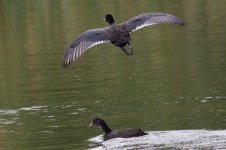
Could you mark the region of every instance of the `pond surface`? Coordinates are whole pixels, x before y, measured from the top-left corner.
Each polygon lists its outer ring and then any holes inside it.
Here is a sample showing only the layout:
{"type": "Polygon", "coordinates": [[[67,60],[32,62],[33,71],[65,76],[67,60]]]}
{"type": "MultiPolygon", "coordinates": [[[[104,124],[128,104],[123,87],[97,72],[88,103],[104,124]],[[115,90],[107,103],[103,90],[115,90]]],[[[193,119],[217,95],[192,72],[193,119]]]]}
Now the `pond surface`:
{"type": "Polygon", "coordinates": [[[192,130],[192,134],[199,133],[204,130],[214,130],[214,135],[220,135],[225,133],[226,125],[226,6],[226,0],[161,0],[142,0],[138,1],[132,0],[116,1],[104,0],[95,1],[91,0],[53,0],[26,1],[0,0],[0,7],[0,146],[0,150],[51,150],[88,149],[97,147],[90,139],[102,134],[99,129],[88,128],[89,122],[97,116],[106,120],[113,129],[131,127],[139,127],[151,134],[149,138],[158,131],[167,137],[171,130],[187,135],[185,130],[192,130]],[[112,13],[117,21],[121,22],[145,12],[167,12],[182,18],[187,24],[183,27],[163,24],[145,28],[132,34],[132,42],[135,52],[135,56],[131,58],[127,56],[118,48],[110,44],[104,44],[94,47],[85,53],[82,57],[67,68],[61,67],[61,60],[64,52],[73,39],[86,30],[107,26],[103,19],[106,13],[112,13]]]}

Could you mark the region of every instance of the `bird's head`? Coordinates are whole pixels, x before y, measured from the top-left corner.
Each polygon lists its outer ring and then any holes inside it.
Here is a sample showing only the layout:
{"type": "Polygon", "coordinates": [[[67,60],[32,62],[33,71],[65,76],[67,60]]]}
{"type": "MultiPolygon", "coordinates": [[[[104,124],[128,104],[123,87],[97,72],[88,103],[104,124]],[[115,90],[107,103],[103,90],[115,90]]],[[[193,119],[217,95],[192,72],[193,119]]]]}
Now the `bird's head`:
{"type": "Polygon", "coordinates": [[[105,17],[105,22],[106,22],[110,23],[108,24],[111,25],[115,23],[113,16],[111,14],[107,14],[105,17]]]}
{"type": "Polygon", "coordinates": [[[103,120],[99,118],[95,118],[90,124],[89,127],[95,127],[95,126],[99,127],[105,122],[103,120]]]}

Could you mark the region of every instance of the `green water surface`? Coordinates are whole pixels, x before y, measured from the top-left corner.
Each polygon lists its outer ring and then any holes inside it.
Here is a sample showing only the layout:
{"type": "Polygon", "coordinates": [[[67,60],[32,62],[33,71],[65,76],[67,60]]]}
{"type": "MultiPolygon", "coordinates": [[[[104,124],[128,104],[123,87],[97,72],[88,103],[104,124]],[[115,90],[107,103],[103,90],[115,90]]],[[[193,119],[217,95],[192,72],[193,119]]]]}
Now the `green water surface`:
{"type": "Polygon", "coordinates": [[[0,150],[69,150],[86,149],[92,147],[88,139],[101,134],[100,130],[87,128],[90,121],[98,116],[106,120],[112,128],[138,127],[148,131],[195,129],[226,129],[226,16],[226,0],[220,0],[125,0],[21,0],[0,0],[0,150]],[[64,51],[76,36],[89,29],[98,28],[108,26],[104,21],[105,14],[112,13],[118,22],[122,22],[130,18],[146,12],[167,12],[177,16],[187,22],[184,27],[163,24],[145,28],[132,33],[132,45],[135,51],[135,56],[129,58],[118,48],[110,44],[103,44],[92,48],[83,55],[68,68],[62,68],[61,61],[64,51]]]}

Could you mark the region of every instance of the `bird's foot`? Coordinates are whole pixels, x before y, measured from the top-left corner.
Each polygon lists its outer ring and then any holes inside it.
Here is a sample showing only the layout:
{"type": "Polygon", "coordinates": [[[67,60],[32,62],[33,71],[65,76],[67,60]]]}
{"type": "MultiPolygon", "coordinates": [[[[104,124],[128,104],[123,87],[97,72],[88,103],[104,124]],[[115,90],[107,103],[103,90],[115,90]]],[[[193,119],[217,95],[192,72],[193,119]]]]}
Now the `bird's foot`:
{"type": "Polygon", "coordinates": [[[135,54],[134,53],[133,48],[129,45],[128,49],[126,49],[130,52],[127,52],[131,55],[135,54]]]}
{"type": "Polygon", "coordinates": [[[130,43],[129,41],[128,44],[128,49],[127,49],[129,52],[131,56],[132,56],[134,52],[133,53],[133,48],[130,43]]]}
{"type": "Polygon", "coordinates": [[[126,48],[121,48],[124,53],[129,56],[129,53],[128,53],[126,48]]]}
{"type": "Polygon", "coordinates": [[[124,53],[125,51],[125,54],[129,56],[134,54],[133,49],[130,45],[128,48],[121,48],[124,53]]]}

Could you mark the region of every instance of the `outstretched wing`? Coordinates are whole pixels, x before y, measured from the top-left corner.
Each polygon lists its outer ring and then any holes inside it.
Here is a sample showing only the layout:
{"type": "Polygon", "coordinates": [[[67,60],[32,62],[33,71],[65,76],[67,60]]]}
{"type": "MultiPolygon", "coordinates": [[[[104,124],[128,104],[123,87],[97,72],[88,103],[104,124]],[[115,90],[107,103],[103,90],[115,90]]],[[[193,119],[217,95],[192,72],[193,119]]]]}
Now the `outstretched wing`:
{"type": "Polygon", "coordinates": [[[128,32],[132,32],[147,26],[154,25],[154,24],[167,23],[171,24],[182,25],[184,24],[183,20],[179,19],[179,18],[173,15],[165,13],[146,13],[132,18],[127,21],[122,23],[123,28],[127,30],[128,32]]]}
{"type": "Polygon", "coordinates": [[[109,37],[106,32],[107,29],[105,28],[99,28],[101,29],[97,29],[89,30],[83,33],[76,39],[75,40],[66,51],[63,57],[62,61],[62,65],[65,67],[69,66],[72,62],[80,56],[88,49],[96,45],[103,43],[109,42],[109,37]]]}

